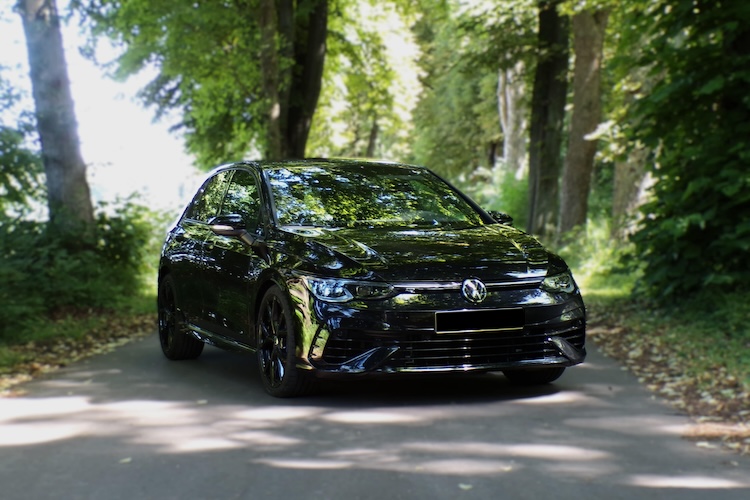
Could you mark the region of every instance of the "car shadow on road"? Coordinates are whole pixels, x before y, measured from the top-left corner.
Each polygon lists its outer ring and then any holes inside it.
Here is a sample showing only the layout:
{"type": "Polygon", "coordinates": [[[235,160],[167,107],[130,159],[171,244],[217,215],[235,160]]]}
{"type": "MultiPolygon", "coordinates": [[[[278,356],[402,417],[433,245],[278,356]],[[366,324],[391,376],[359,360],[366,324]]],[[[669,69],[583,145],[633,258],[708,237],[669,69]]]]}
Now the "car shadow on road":
{"type": "MultiPolygon", "coordinates": [[[[330,407],[349,407],[419,405],[431,405],[451,403],[461,404],[482,403],[491,401],[516,400],[554,395],[561,390],[555,383],[538,386],[520,386],[511,384],[500,372],[487,373],[461,373],[420,375],[367,376],[344,379],[317,379],[311,394],[295,399],[310,404],[323,404],[330,407]]],[[[259,374],[255,357],[207,348],[198,362],[185,368],[199,370],[206,381],[216,377],[216,382],[227,388],[227,382],[240,382],[256,395],[251,399],[256,400],[261,394],[277,404],[283,401],[265,394],[259,374]]]]}

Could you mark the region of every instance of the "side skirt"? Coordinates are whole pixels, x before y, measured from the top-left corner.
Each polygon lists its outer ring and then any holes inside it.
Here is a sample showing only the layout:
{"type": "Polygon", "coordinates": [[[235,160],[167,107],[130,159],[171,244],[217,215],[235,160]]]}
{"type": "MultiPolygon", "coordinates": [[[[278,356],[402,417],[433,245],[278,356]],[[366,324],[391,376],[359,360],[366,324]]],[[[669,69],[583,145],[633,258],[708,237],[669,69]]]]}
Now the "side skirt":
{"type": "Polygon", "coordinates": [[[197,339],[207,344],[215,346],[223,349],[248,353],[254,353],[257,349],[241,342],[219,335],[188,322],[187,327],[188,331],[187,333],[197,339]]]}

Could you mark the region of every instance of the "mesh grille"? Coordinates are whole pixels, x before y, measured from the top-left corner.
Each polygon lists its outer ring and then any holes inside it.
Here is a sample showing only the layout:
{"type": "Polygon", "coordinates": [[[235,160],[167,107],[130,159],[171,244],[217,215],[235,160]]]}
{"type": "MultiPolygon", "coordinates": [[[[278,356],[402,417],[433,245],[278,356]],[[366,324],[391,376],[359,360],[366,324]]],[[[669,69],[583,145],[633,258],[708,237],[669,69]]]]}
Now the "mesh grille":
{"type": "Polygon", "coordinates": [[[385,335],[381,332],[346,332],[338,338],[330,338],[325,348],[323,358],[327,363],[340,364],[373,348],[387,346],[399,346],[399,351],[384,365],[391,368],[414,367],[422,368],[460,366],[497,365],[559,356],[557,350],[544,341],[551,336],[560,336],[579,349],[583,347],[585,336],[582,322],[578,321],[575,325],[552,332],[540,329],[529,329],[518,331],[508,331],[452,334],[416,333],[412,332],[385,335]]]}

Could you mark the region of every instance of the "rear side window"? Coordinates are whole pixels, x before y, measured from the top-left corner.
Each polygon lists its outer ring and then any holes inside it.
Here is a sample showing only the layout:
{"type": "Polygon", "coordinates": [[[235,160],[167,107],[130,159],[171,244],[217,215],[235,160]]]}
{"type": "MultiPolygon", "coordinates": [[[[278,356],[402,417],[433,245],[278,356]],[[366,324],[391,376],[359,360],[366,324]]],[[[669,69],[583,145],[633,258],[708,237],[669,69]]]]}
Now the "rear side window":
{"type": "Polygon", "coordinates": [[[225,215],[236,214],[241,216],[247,228],[253,228],[258,225],[260,210],[260,199],[256,180],[251,173],[243,170],[237,170],[234,174],[227,190],[224,202],[221,209],[221,215],[225,215]]]}
{"type": "Polygon", "coordinates": [[[229,173],[228,171],[223,171],[207,180],[195,196],[189,208],[186,213],[186,218],[192,219],[203,222],[208,222],[212,217],[216,216],[219,212],[226,187],[226,183],[229,173]]]}

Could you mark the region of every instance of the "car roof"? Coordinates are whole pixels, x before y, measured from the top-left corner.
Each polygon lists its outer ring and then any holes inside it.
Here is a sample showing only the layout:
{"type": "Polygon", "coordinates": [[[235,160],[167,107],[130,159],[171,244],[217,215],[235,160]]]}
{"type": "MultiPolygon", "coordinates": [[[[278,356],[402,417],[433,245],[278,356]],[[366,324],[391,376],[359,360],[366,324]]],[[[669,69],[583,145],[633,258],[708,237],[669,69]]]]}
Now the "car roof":
{"type": "Polygon", "coordinates": [[[287,160],[247,160],[221,165],[212,170],[209,175],[212,175],[223,170],[247,167],[253,168],[261,171],[279,168],[312,167],[325,168],[329,167],[344,168],[350,168],[366,167],[376,169],[380,167],[393,169],[396,168],[427,170],[425,167],[382,160],[339,158],[307,158],[309,159],[287,160]]]}

